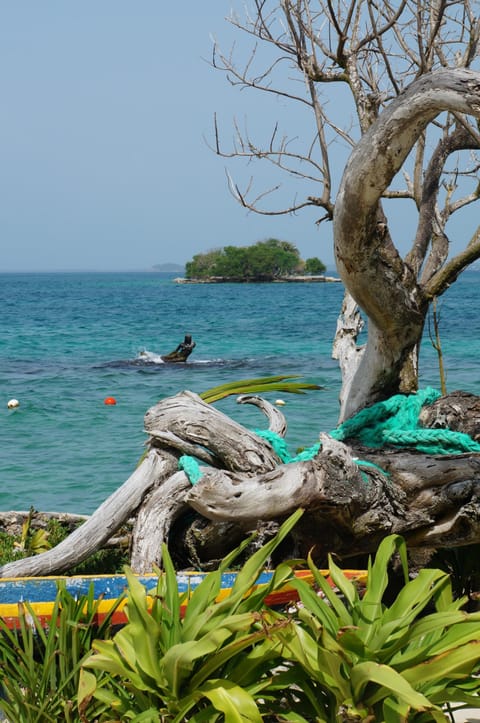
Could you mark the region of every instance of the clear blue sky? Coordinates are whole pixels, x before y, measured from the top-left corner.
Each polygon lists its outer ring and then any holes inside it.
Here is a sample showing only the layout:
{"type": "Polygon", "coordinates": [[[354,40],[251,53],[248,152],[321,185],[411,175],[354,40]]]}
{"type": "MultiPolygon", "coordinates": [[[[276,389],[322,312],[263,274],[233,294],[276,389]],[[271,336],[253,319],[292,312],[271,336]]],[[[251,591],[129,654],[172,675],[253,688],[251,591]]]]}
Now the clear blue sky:
{"type": "Polygon", "coordinates": [[[250,129],[264,132],[275,119],[275,100],[261,104],[254,94],[231,89],[223,75],[209,66],[213,34],[227,50],[234,36],[226,19],[231,3],[214,1],[162,2],[158,0],[85,0],[76,3],[63,0],[18,0],[0,3],[0,215],[1,251],[0,271],[93,270],[148,270],[155,264],[168,262],[185,263],[196,253],[227,244],[246,245],[271,236],[295,242],[303,258],[319,256],[331,267],[333,256],[329,234],[316,228],[314,210],[294,217],[264,217],[246,213],[228,192],[225,171],[226,163],[208,148],[203,136],[211,136],[213,113],[217,112],[227,139],[233,136],[231,119],[248,117],[250,129]]]}

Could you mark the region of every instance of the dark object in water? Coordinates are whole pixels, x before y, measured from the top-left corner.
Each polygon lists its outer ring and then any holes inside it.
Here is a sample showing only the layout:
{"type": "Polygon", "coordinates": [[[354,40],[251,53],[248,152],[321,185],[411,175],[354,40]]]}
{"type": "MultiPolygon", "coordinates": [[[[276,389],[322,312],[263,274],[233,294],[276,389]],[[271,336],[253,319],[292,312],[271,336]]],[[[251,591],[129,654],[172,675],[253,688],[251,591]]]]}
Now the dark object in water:
{"type": "Polygon", "coordinates": [[[196,344],[192,339],[191,335],[185,335],[184,341],[179,344],[175,350],[170,353],[166,355],[162,355],[161,357],[164,362],[177,363],[187,362],[186,361],[188,357],[192,352],[196,344]]]}

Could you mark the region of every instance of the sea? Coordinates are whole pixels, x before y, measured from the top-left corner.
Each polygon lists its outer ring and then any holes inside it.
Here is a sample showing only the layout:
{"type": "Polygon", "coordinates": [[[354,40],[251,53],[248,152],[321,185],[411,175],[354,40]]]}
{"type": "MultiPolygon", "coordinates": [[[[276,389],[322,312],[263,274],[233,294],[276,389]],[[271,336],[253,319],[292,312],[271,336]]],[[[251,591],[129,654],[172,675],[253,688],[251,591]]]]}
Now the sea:
{"type": "MultiPolygon", "coordinates": [[[[160,400],[186,390],[200,393],[223,383],[273,375],[293,375],[323,388],[298,395],[277,392],[266,395],[273,403],[282,398],[288,426],[286,441],[291,452],[317,442],[319,432],[332,430],[337,425],[340,376],[337,363],[330,355],[344,290],[341,283],[176,284],[175,275],[154,272],[128,273],[0,273],[0,510],[66,511],[89,515],[132,474],[148,440],[142,424],[146,411],[160,400]],[[186,364],[165,364],[160,357],[173,349],[190,333],[197,345],[186,364]],[[15,398],[20,404],[11,410],[7,403],[15,398]],[[117,404],[104,404],[112,396],[117,404]]],[[[480,273],[468,270],[438,301],[438,316],[448,391],[461,388],[476,393],[480,388],[480,273]]],[[[215,404],[218,409],[250,429],[266,428],[266,419],[256,407],[237,404],[235,395],[215,404]]],[[[438,359],[427,324],[420,360],[420,386],[439,387],[438,359]]]]}

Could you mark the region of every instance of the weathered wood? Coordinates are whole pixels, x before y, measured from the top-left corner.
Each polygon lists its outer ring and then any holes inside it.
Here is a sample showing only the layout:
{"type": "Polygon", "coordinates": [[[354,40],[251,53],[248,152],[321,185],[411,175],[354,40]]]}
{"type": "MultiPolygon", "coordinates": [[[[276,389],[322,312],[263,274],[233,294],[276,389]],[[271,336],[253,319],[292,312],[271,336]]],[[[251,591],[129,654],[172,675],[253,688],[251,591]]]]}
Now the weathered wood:
{"type": "MultiPolygon", "coordinates": [[[[305,557],[310,551],[322,565],[329,551],[345,558],[375,551],[380,539],[393,532],[403,535],[412,548],[459,546],[480,542],[480,454],[428,455],[409,450],[367,448],[350,439],[344,444],[320,433],[321,449],[312,460],[282,464],[267,441],[241,426],[189,391],[155,404],[145,415],[145,426],[150,436],[150,452],[131,477],[78,529],[52,551],[0,567],[0,576],[41,575],[58,573],[78,563],[107,541],[125,521],[135,515],[131,563],[136,572],[148,572],[161,561],[161,544],[167,542],[176,560],[206,569],[230,551],[248,531],[257,530],[266,537],[294,510],[301,506],[307,511],[283,546],[280,555],[305,557]],[[186,449],[215,464],[201,467],[202,477],[193,487],[177,467],[179,454],[186,449]]],[[[422,415],[435,425],[451,423],[478,436],[480,399],[457,392],[424,409],[422,415]]],[[[266,413],[271,427],[282,431],[286,428],[281,413],[273,412],[268,402],[260,403],[256,397],[241,399],[241,403],[253,403],[266,413]]]]}
{"type": "Polygon", "coordinates": [[[139,574],[151,572],[155,564],[160,567],[162,559],[161,548],[162,543],[167,541],[172,525],[182,512],[189,508],[185,500],[186,494],[190,489],[191,485],[184,472],[177,472],[167,479],[150,494],[147,501],[141,506],[137,516],[132,535],[131,564],[133,571],[139,574]]]}
{"type": "Polygon", "coordinates": [[[472,437],[475,441],[480,441],[480,398],[473,394],[461,390],[457,390],[441,398],[432,404],[424,407],[420,414],[420,423],[426,427],[440,429],[449,429],[453,431],[460,431],[465,433],[472,437]]]}
{"type": "MultiPolygon", "coordinates": [[[[428,455],[409,450],[373,449],[358,446],[353,440],[350,447],[321,434],[322,446],[320,453],[311,461],[278,466],[272,471],[243,472],[202,467],[203,477],[186,495],[186,501],[204,517],[218,523],[252,525],[259,520],[281,520],[301,505],[308,511],[295,532],[295,552],[304,556],[313,545],[320,556],[333,549],[341,556],[373,551],[382,537],[393,532],[404,535],[410,544],[420,547],[441,546],[444,539],[453,547],[480,541],[480,506],[478,502],[480,487],[480,455],[428,455]]],[[[460,413],[457,428],[463,432],[470,422],[460,413]]],[[[456,403],[454,396],[442,401],[449,409],[456,403]]],[[[476,412],[479,403],[469,397],[469,408],[476,412]]],[[[217,434],[213,423],[207,426],[212,435],[217,434]]]]}
{"type": "Polygon", "coordinates": [[[190,505],[204,516],[213,520],[270,520],[289,515],[296,509],[303,507],[311,511],[325,504],[348,505],[363,505],[367,491],[357,467],[351,458],[347,446],[321,434],[323,449],[313,460],[278,466],[274,471],[253,476],[219,470],[203,470],[203,477],[185,497],[190,505]]]}
{"type": "MultiPolygon", "coordinates": [[[[225,428],[232,429],[224,416],[204,403],[194,394],[181,395],[181,419],[196,420],[196,432],[204,450],[215,448],[215,455],[221,463],[215,467],[202,467],[203,478],[185,496],[184,501],[192,506],[203,518],[211,520],[211,528],[204,522],[202,529],[205,538],[217,538],[217,555],[222,534],[225,534],[225,552],[233,530],[252,528],[260,521],[281,520],[301,505],[308,511],[293,535],[295,552],[304,556],[313,545],[320,556],[333,549],[341,556],[373,551],[382,537],[396,531],[419,547],[440,544],[443,538],[453,545],[464,545],[480,539],[476,498],[480,476],[480,455],[431,456],[410,451],[366,449],[352,442],[349,447],[321,434],[322,448],[314,460],[286,465],[277,464],[270,470],[261,463],[255,467],[250,456],[244,470],[238,469],[240,460],[246,460],[240,446],[246,430],[235,438],[235,469],[231,469],[231,450],[224,445],[223,435],[225,428]],[[197,428],[201,418],[201,431],[197,428]]],[[[157,428],[167,419],[162,410],[165,400],[155,410],[157,428]]],[[[458,431],[465,431],[466,417],[459,413],[458,431]]],[[[443,399],[449,409],[455,408],[456,396],[443,399]]],[[[469,407],[472,413],[478,409],[469,397],[469,407]]],[[[265,441],[255,439],[255,447],[264,445],[265,441]]],[[[263,460],[263,453],[257,453],[256,460],[263,460]]],[[[250,447],[252,440],[249,432],[247,438],[250,447]]],[[[196,537],[201,537],[197,524],[196,537]]]]}
{"type": "Polygon", "coordinates": [[[38,555],[9,563],[0,567],[0,577],[14,577],[57,574],[78,564],[99,548],[112,536],[140,505],[147,491],[161,479],[170,476],[177,466],[177,459],[175,455],[166,452],[162,454],[152,449],[127,481],[100,506],[88,520],[54,548],[38,555]]]}
{"type": "MultiPolygon", "coordinates": [[[[170,532],[170,541],[169,550],[177,569],[190,569],[206,571],[216,569],[225,556],[243,542],[249,535],[275,523],[270,522],[265,525],[258,521],[255,526],[242,524],[237,521],[212,521],[196,513],[190,507],[190,512],[175,525],[170,532]]],[[[247,547],[244,551],[244,557],[248,557],[251,547],[247,547]]]]}
{"type": "Polygon", "coordinates": [[[300,505],[309,512],[295,529],[296,553],[303,556],[313,547],[320,559],[333,550],[342,557],[374,551],[381,538],[394,532],[403,535],[411,547],[460,546],[480,542],[480,455],[430,456],[409,452],[354,450],[366,462],[372,462],[384,470],[385,474],[367,467],[346,467],[334,453],[320,452],[314,460],[280,466],[276,471],[255,476],[249,476],[209,470],[204,477],[187,495],[187,501],[205,517],[216,521],[281,520],[300,505]]]}
{"type": "Polygon", "coordinates": [[[236,401],[239,404],[251,404],[259,408],[266,416],[269,423],[268,429],[273,432],[284,438],[287,432],[287,422],[285,417],[281,411],[266,400],[256,395],[250,394],[245,394],[237,397],[236,401]]]}
{"type": "Polygon", "coordinates": [[[354,378],[364,352],[365,346],[357,346],[357,340],[365,325],[355,301],[351,295],[346,291],[343,299],[341,311],[337,321],[336,331],[332,349],[332,358],[337,359],[340,367],[342,378],[342,387],[340,393],[340,403],[341,409],[345,409],[345,402],[349,395],[354,378]]]}
{"type": "Polygon", "coordinates": [[[194,454],[202,460],[207,452],[212,460],[216,458],[216,465],[235,471],[247,472],[270,471],[278,465],[279,459],[270,446],[256,435],[205,402],[197,395],[189,391],[183,391],[175,396],[164,399],[146,412],[144,422],[145,430],[151,437],[161,439],[168,430],[170,446],[182,449],[185,442],[189,445],[190,454],[194,454]]]}
{"type": "Polygon", "coordinates": [[[164,362],[171,363],[185,363],[192,352],[196,344],[192,339],[191,335],[185,335],[184,341],[179,344],[176,349],[169,353],[161,357],[164,362]]]}
{"type": "MultiPolygon", "coordinates": [[[[338,271],[348,291],[369,318],[368,337],[364,353],[353,379],[345,379],[347,387],[342,391],[341,421],[367,405],[401,391],[415,391],[418,380],[416,364],[417,346],[421,340],[426,315],[431,297],[443,293],[453,275],[453,267],[443,274],[430,272],[430,280],[421,283],[411,265],[403,260],[393,244],[380,203],[382,196],[427,125],[443,110],[480,117],[480,74],[464,68],[446,69],[424,74],[389,104],[355,146],[345,168],[337,197],[333,219],[335,255],[338,271]]],[[[458,256],[456,273],[466,266],[467,259],[458,256]]],[[[470,148],[478,148],[478,138],[470,134],[470,148]]],[[[478,259],[478,243],[470,252],[478,259]]]]}
{"type": "MultiPolygon", "coordinates": [[[[173,408],[177,425],[173,424],[171,418],[172,408],[170,400],[164,400],[146,413],[145,426],[151,435],[151,445],[177,448],[184,454],[193,455],[213,466],[231,464],[238,469],[244,467],[251,469],[251,455],[237,449],[235,458],[229,462],[235,443],[225,445],[224,433],[230,434],[234,424],[236,434],[241,429],[242,438],[248,439],[249,449],[255,448],[255,457],[262,458],[267,455],[267,465],[271,466],[270,447],[255,435],[251,436],[245,429],[236,425],[229,418],[203,402],[201,398],[188,392],[173,398],[180,403],[173,408]],[[187,432],[178,421],[180,414],[182,421],[195,419],[195,439],[193,443],[185,439],[186,434],[191,434],[190,427],[187,432]]],[[[139,511],[134,527],[132,540],[131,561],[132,568],[139,573],[150,572],[153,566],[161,564],[161,544],[167,541],[171,527],[181,514],[190,508],[185,499],[192,486],[183,472],[178,472],[150,493],[139,511]]],[[[287,427],[285,417],[278,409],[258,395],[240,395],[237,399],[238,404],[251,404],[257,407],[266,415],[270,430],[284,437],[287,427]]],[[[234,524],[229,531],[229,537],[239,541],[245,534],[241,528],[234,524]]],[[[220,528],[214,533],[222,536],[220,528]]],[[[272,464],[279,463],[276,456],[272,464]]],[[[195,558],[193,546],[190,551],[195,558]]],[[[187,548],[190,540],[186,540],[187,548]]],[[[210,544],[211,552],[214,545],[210,544]]]]}

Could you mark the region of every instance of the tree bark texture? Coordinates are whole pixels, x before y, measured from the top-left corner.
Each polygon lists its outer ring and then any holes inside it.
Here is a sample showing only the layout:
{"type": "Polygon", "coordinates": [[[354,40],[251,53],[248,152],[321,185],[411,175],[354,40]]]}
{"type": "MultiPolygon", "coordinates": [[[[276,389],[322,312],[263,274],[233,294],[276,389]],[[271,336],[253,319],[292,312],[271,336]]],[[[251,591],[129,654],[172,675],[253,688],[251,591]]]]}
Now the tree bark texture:
{"type": "Polygon", "coordinates": [[[425,318],[433,292],[438,287],[433,271],[423,284],[418,281],[413,264],[404,262],[392,243],[379,201],[427,125],[441,112],[448,111],[480,117],[480,74],[470,70],[457,68],[428,73],[414,82],[390,104],[358,142],[346,165],[336,202],[334,216],[334,240],[337,268],[348,291],[368,317],[368,338],[365,350],[353,379],[347,379],[348,393],[342,393],[341,422],[367,405],[401,391],[407,392],[416,390],[415,350],[421,339],[425,318]]]}

